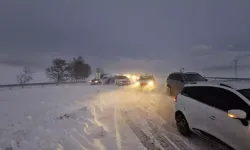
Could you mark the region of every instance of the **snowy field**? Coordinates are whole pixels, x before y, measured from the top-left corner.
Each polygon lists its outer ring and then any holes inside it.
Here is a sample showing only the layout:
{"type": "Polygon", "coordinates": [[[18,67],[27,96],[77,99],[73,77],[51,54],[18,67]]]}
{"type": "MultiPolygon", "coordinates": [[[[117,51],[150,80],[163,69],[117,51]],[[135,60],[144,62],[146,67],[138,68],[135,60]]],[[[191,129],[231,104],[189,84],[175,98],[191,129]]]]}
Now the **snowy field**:
{"type": "Polygon", "coordinates": [[[0,91],[0,150],[141,150],[148,149],[191,150],[202,150],[215,149],[217,148],[196,136],[194,136],[190,139],[183,138],[177,131],[174,120],[174,104],[173,99],[159,92],[149,93],[138,92],[130,88],[124,88],[111,85],[109,86],[91,86],[83,84],[81,85],[68,85],[30,88],[7,90],[0,91]],[[159,114],[163,115],[160,118],[159,114]]]}

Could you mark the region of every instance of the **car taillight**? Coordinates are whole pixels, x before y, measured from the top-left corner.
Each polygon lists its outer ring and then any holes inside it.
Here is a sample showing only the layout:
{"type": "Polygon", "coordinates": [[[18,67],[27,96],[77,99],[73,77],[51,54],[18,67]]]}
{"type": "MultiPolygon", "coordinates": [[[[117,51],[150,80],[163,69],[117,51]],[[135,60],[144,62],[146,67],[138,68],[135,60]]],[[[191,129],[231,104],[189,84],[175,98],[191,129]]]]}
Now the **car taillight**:
{"type": "Polygon", "coordinates": [[[174,99],[175,102],[177,102],[177,96],[175,96],[174,99]]]}

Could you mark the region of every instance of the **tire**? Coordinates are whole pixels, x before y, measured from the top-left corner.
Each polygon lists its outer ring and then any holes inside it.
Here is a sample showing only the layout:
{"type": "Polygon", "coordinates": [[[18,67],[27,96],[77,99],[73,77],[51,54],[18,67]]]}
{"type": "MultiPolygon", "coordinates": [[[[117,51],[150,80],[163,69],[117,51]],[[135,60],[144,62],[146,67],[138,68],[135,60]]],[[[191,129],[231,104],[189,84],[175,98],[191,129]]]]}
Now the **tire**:
{"type": "Polygon", "coordinates": [[[181,112],[177,112],[175,116],[176,123],[178,131],[184,136],[190,136],[192,132],[191,131],[189,127],[188,123],[185,117],[181,112]]]}

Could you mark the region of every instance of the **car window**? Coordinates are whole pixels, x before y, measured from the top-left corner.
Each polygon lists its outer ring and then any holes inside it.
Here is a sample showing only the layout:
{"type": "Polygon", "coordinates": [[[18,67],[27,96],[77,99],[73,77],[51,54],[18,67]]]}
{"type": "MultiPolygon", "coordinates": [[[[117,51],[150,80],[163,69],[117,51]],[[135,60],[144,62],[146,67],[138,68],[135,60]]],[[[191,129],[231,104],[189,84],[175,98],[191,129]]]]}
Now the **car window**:
{"type": "Polygon", "coordinates": [[[209,100],[208,102],[206,97],[209,95],[204,91],[206,90],[205,87],[196,86],[194,87],[184,87],[181,93],[182,95],[187,96],[193,99],[206,104],[211,105],[209,102],[209,100]]]}
{"type": "Polygon", "coordinates": [[[176,74],[175,78],[176,76],[176,80],[180,81],[183,80],[182,74],[176,74]]]}
{"type": "Polygon", "coordinates": [[[194,74],[183,74],[183,76],[186,82],[187,81],[205,81],[205,78],[203,77],[199,74],[198,74],[192,73],[194,74]]]}
{"type": "Polygon", "coordinates": [[[182,95],[184,95],[194,99],[198,101],[213,107],[215,107],[223,111],[227,111],[233,109],[239,109],[249,112],[249,106],[239,97],[235,94],[225,89],[215,87],[211,87],[199,86],[201,87],[195,86],[197,87],[186,87],[181,91],[182,95]]]}
{"type": "Polygon", "coordinates": [[[230,91],[226,90],[227,89],[217,88],[213,87],[213,89],[212,87],[210,92],[209,90],[210,96],[211,94],[210,98],[213,99],[214,105],[215,107],[224,111],[227,111],[233,109],[242,109],[240,110],[248,111],[249,110],[249,106],[238,96],[230,91]]]}
{"type": "Polygon", "coordinates": [[[168,79],[169,79],[173,80],[174,76],[174,74],[170,74],[168,77],[168,79]]]}
{"type": "Polygon", "coordinates": [[[238,90],[238,92],[242,94],[244,96],[249,100],[250,100],[250,89],[241,89],[243,90],[238,90]]]}
{"type": "Polygon", "coordinates": [[[117,76],[117,79],[129,79],[125,76],[117,76]]]}

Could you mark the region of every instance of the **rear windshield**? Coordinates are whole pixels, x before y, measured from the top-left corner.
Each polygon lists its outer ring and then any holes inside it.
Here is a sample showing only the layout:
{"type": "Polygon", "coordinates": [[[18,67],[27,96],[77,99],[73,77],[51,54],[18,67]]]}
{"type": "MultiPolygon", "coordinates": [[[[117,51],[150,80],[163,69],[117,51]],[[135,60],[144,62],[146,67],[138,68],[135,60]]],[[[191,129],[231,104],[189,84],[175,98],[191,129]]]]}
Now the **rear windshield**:
{"type": "Polygon", "coordinates": [[[139,80],[154,80],[154,77],[152,76],[140,76],[139,80]]]}
{"type": "Polygon", "coordinates": [[[244,96],[249,100],[250,100],[250,89],[241,89],[243,90],[238,90],[238,92],[242,94],[244,96]]]}
{"type": "Polygon", "coordinates": [[[125,76],[117,76],[117,79],[129,79],[125,76]]]}
{"type": "Polygon", "coordinates": [[[199,74],[183,74],[185,81],[205,81],[205,78],[203,77],[199,74]]]}

